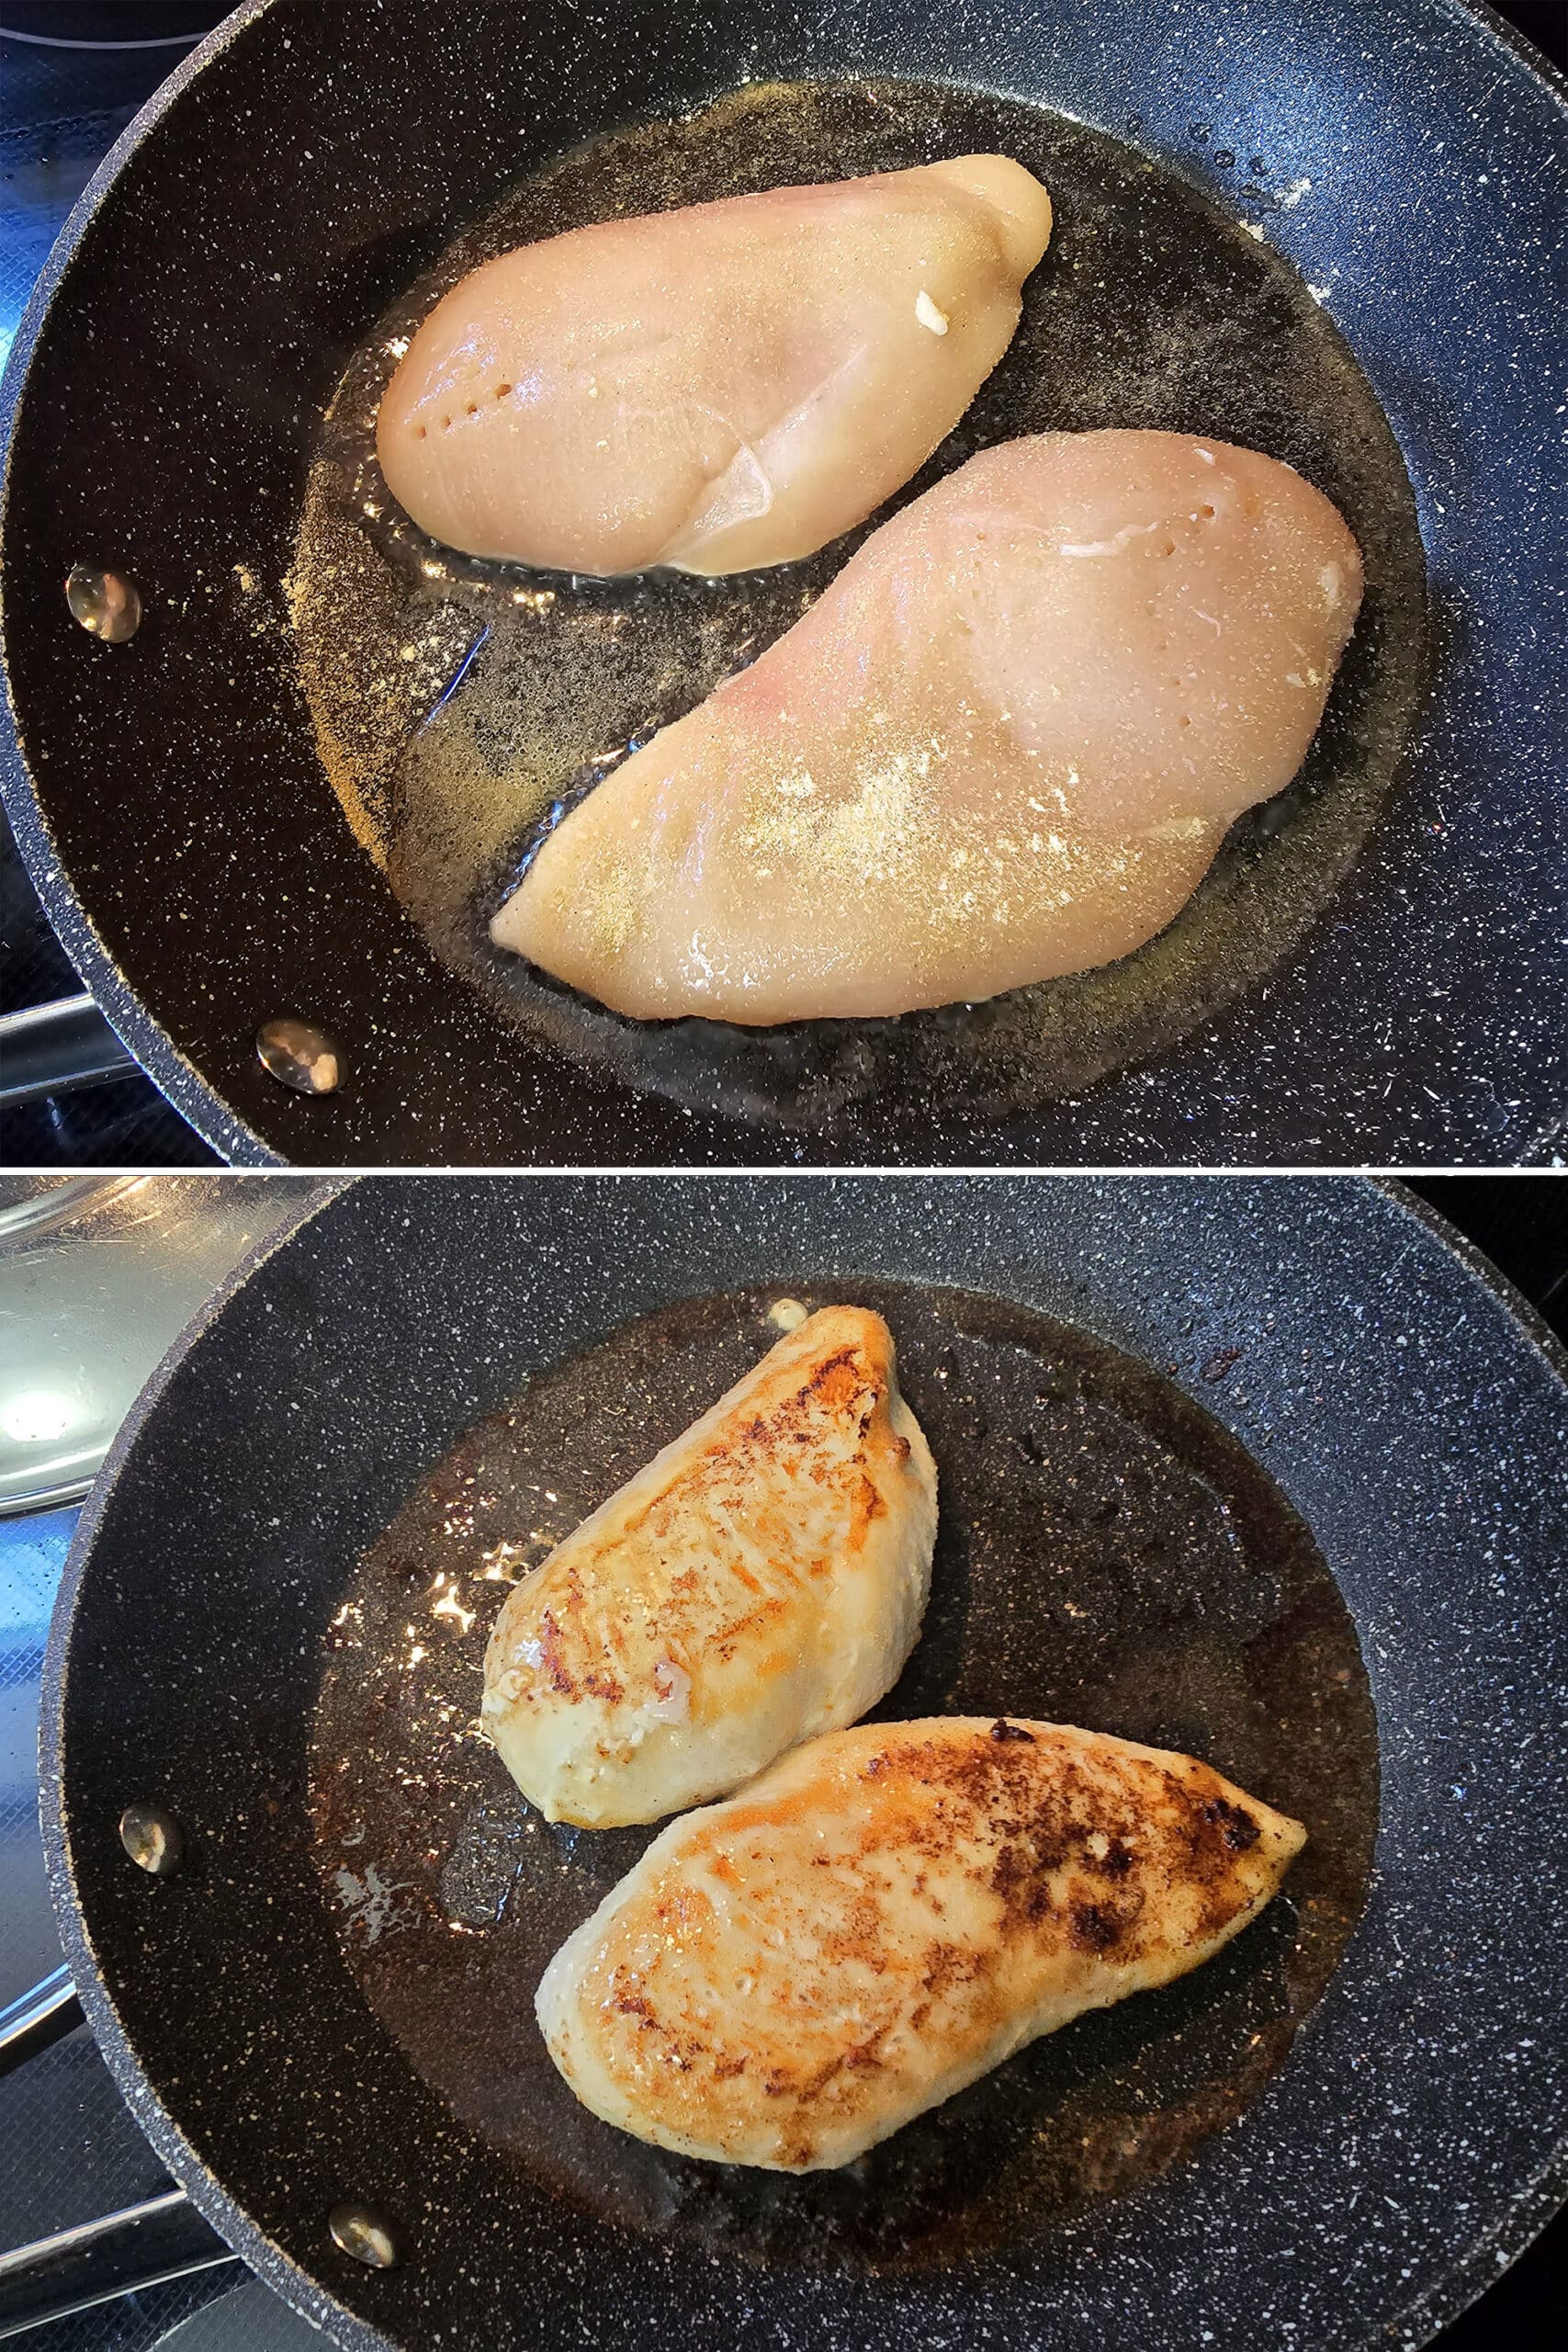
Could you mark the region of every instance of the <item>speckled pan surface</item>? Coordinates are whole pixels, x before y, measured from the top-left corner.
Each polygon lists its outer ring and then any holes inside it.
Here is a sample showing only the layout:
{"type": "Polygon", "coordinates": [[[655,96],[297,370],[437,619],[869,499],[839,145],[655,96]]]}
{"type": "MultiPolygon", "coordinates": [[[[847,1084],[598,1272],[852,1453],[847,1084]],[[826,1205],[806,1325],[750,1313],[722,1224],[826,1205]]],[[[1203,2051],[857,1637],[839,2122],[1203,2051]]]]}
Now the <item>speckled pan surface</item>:
{"type": "Polygon", "coordinates": [[[1568,478],[1554,356],[1568,291],[1568,116],[1561,85],[1498,27],[1448,0],[1256,0],[1224,8],[1193,0],[970,0],[963,6],[581,6],[567,12],[272,0],[221,28],[134,128],[74,217],[20,334],[8,379],[7,548],[0,625],[19,743],[0,746],[19,837],[69,945],[114,1021],[185,1114],[238,1161],[584,1163],[777,1159],[1535,1161],[1552,1156],[1567,1106],[1560,1009],[1568,975],[1562,639],[1568,478]],[[453,234],[524,174],[589,136],[698,102],[748,76],[849,74],[946,77],[1048,104],[1142,146],[1257,224],[1323,297],[1387,413],[1413,482],[1435,605],[1436,673],[1408,781],[1328,914],[1263,984],[1162,1057],[1045,1110],[979,1118],[951,1088],[801,1132],[682,1109],[532,1045],[435,960],[345,830],[321,773],[289,660],[281,580],[319,408],[354,344],[453,234]],[[254,1060],[256,1025],[282,1010],[324,1021],[346,1047],[351,1081],[324,1101],[286,1097],[254,1060]],[[57,590],[65,566],[88,549],[142,580],[152,616],[129,648],[98,648],[69,622],[57,590]]]}
{"type": "Polygon", "coordinates": [[[85,1510],[52,1635],[45,1707],[46,1837],[56,1898],[92,2020],[141,2121],[204,2210],[267,2279],[348,2346],[616,2345],[632,2352],[971,2347],[1417,2346],[1517,2251],[1568,2185],[1561,2017],[1568,1982],[1563,1551],[1568,1533],[1568,1388],[1528,1315],[1399,1192],[1341,1180],[988,1178],[363,1180],[240,1272],[154,1379],[85,1510]],[[1379,1715],[1382,1816],[1367,1913],[1287,2064],[1233,2127],[1134,2191],[1000,2248],[896,2276],[855,2263],[761,2267],[741,2248],[598,2219],[507,2165],[412,2070],[342,1962],[305,1823],[305,1744],[328,1625],[356,1560],[427,1466],[519,1381],[683,1296],[856,1280],[953,1284],[1043,1311],[1158,1369],[1238,1440],[1306,1522],[1353,1615],[1379,1715]],[[124,1861],[114,1824],[128,1797],[158,1795],[186,1820],[191,1867],[155,1883],[124,1861]],[[407,2265],[372,2275],[332,2252],[322,2216],[345,2193],[379,2204],[406,2233],[407,2265]]]}

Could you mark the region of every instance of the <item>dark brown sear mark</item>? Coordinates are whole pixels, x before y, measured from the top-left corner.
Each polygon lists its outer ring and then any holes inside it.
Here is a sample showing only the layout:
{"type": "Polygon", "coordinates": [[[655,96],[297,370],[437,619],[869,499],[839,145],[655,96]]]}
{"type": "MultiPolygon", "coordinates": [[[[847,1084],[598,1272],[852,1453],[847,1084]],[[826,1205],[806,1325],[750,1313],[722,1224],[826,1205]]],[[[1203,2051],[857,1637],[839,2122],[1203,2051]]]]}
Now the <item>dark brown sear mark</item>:
{"type": "Polygon", "coordinates": [[[1073,1904],[1069,1910],[1071,1941],[1078,1949],[1099,1954],[1109,1952],[1122,1939],[1127,1923],[1116,1912],[1096,1904],[1073,1904]]]}
{"type": "MultiPolygon", "coordinates": [[[[381,2021],[455,2111],[532,2177],[610,2225],[823,2272],[939,2267],[1000,2244],[1048,2241],[1058,2222],[1156,2173],[1242,2111],[1280,2066],[1331,1973],[1363,1902],[1377,1812],[1376,1722],[1346,1608],[1307,1532],[1239,1444],[1159,1374],[1029,1309],[962,1293],[839,1278],[827,1287],[789,1268],[789,1290],[811,1307],[845,1301],[884,1313],[897,1340],[900,1383],[937,1455],[942,1493],[931,1600],[914,1657],[877,1716],[888,1727],[864,1770],[883,1786],[902,1720],[963,1713],[987,1726],[964,1769],[995,1826],[997,1891],[1023,1921],[1047,1869],[1067,1868],[1065,1907],[1122,1917],[1139,1826],[1099,1820],[1107,1850],[1095,1854],[1069,1783],[1054,1809],[1028,1800],[1030,1745],[988,1735],[992,1724],[1072,1723],[1195,1756],[1306,1823],[1311,1840],[1275,1902],[1233,1943],[1186,1981],[1077,2020],[844,2170],[792,2179],[691,2162],[641,2145],[586,2114],[554,2071],[534,2024],[532,1998],[543,1964],[642,1853],[653,1832],[553,1830],[525,1805],[477,1725],[485,1641],[511,1583],[755,1363],[775,1338],[773,1289],[678,1302],[533,1380],[443,1457],[355,1570],[323,1668],[310,1768],[320,1877],[347,1964],[381,2021]]],[[[1240,1823],[1201,1815],[1197,1789],[1189,1828],[1221,1882],[1240,1823]]],[[[920,1998],[938,2002],[968,1963],[933,1939],[920,1998]]]]}
{"type": "Polygon", "coordinates": [[[1201,1809],[1205,1819],[1218,1826],[1224,1845],[1235,1851],[1246,1850],[1257,1843],[1260,1834],[1259,1826],[1252,1816],[1243,1809],[1222,1798],[1213,1798],[1204,1804],[1201,1809]]]}
{"type": "Polygon", "coordinates": [[[1003,1904],[1005,1916],[1009,1922],[1034,1926],[1050,1911],[1052,1902],[1048,1863],[1028,1848],[1007,1844],[998,1853],[989,1883],[1003,1904]]]}

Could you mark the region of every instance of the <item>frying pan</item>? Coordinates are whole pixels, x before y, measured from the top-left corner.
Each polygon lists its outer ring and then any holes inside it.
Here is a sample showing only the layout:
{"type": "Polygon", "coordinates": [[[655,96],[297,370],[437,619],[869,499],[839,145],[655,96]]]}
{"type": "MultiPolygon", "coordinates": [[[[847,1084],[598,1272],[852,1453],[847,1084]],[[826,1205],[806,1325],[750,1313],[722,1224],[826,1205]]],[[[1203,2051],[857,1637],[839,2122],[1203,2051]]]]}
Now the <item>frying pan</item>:
{"type": "Polygon", "coordinates": [[[1561,2017],[1568,1971],[1562,1548],[1568,1527],[1568,1398],[1562,1358],[1514,1296],[1399,1190],[1351,1180],[1348,1179],[365,1179],[324,1201],[243,1267],[166,1361],[128,1424],[84,1514],[52,1629],[44,1702],[45,1842],[82,2003],[140,2122],[198,2208],[269,2284],[345,2346],[1337,2346],[1423,2343],[1521,2246],[1567,2183],[1561,2017]],[[545,1833],[461,1731],[476,1699],[484,1559],[559,1527],[766,1344],[770,1300],[878,1297],[943,1478],[943,1520],[928,1625],[885,1715],[971,1707],[1050,1712],[1197,1747],[1310,1823],[1299,1877],[1221,1963],[1056,2035],[848,2174],[802,2185],[658,2157],[582,2115],[535,2052],[527,1996],[540,1953],[627,1863],[629,1833],[545,1833]],[[174,1815],[184,1864],[164,1879],[134,1868],[116,1831],[131,1803],[174,1815]],[[344,2201],[367,2207],[401,2251],[396,2268],[362,2267],[328,2233],[344,2201]]]}
{"type": "MultiPolygon", "coordinates": [[[[1561,643],[1568,499],[1554,364],[1568,281],[1568,116],[1562,82],[1493,17],[1444,0],[1259,0],[1244,11],[1166,0],[972,0],[940,11],[887,0],[681,8],[594,0],[569,10],[265,0],[242,9],[195,52],[121,141],[68,224],[18,337],[8,385],[2,643],[10,698],[5,786],[21,845],[63,940],[118,1030],[187,1119],[237,1162],[631,1164],[678,1161],[1528,1161],[1549,1157],[1564,1116],[1565,849],[1560,778],[1568,729],[1561,643]],[[1256,399],[1236,408],[1224,397],[1224,276],[1206,279],[1213,333],[1163,377],[1143,350],[1131,416],[1119,334],[1169,293],[1191,223],[1266,274],[1274,252],[1295,267],[1292,318],[1341,332],[1410,484],[1389,492],[1384,521],[1425,563],[1428,609],[1411,586],[1370,606],[1361,653],[1375,665],[1396,641],[1409,675],[1403,778],[1312,775],[1230,849],[1176,987],[1158,958],[991,1009],[760,1041],[692,1023],[643,1035],[539,996],[527,1020],[439,956],[350,833],[318,758],[282,593],[323,406],[352,352],[454,239],[551,159],[632,123],[666,119],[753,80],[870,76],[954,87],[929,103],[937,145],[988,109],[1042,123],[1043,153],[1114,135],[1128,225],[1144,158],[1169,210],[1160,267],[1121,272],[1098,317],[1080,315],[1066,415],[1080,422],[1275,416],[1267,438],[1291,455],[1292,402],[1307,383],[1290,337],[1237,338],[1256,399]],[[328,1097],[292,1097],[257,1062],[258,1026],[288,1015],[330,1032],[347,1075],[328,1097]],[[103,647],[74,626],[60,583],[80,563],[122,569],[140,584],[146,617],[129,645],[103,647]],[[1040,1035],[1059,1028],[1074,1050],[1042,1062],[1040,1035]],[[690,1050],[694,1075],[646,1065],[690,1050]]],[[[1036,300],[1065,300],[1087,205],[1074,198],[1036,300]]],[[[1310,462],[1330,475],[1379,438],[1321,423],[1310,462]]],[[[1354,678],[1330,709],[1332,741],[1358,737],[1354,678]]],[[[1003,367],[991,433],[1030,385],[1003,367]]]]}

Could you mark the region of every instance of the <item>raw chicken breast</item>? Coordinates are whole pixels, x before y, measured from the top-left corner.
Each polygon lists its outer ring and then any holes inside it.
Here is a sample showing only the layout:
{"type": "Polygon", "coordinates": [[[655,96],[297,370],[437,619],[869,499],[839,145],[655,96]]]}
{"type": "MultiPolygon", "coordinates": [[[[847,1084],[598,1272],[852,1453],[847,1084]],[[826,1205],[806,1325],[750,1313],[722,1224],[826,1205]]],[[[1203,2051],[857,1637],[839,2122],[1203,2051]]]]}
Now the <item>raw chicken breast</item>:
{"type": "Polygon", "coordinates": [[[981,155],[838,184],[788,188],[573,231],[482,265],[443,299],[416,334],[381,403],[377,444],[387,483],[422,529],[467,552],[591,573],[621,573],[660,564],[716,574],[803,558],[863,519],[913,474],[961,416],[1011,341],[1021,312],[1021,284],[1043,254],[1051,231],[1051,201],[1029,172],[1005,157],[981,155]]]}
{"type": "Polygon", "coordinates": [[[891,1688],[914,1645],[928,1595],[936,1520],[936,1473],[922,1433],[897,1387],[892,1335],[876,1314],[835,1306],[810,1316],[696,1423],[607,1501],[507,1597],[487,1650],[482,1723],[520,1788],[547,1818],[601,1826],[648,1821],[735,1788],[796,1742],[853,1722],[891,1688]]]}
{"type": "Polygon", "coordinates": [[[1122,957],[1168,924],[1202,876],[1233,818],[1289,784],[1304,758],[1359,607],[1362,568],[1355,541],[1334,506],[1288,466],[1235,447],[1159,432],[1108,432],[1027,438],[981,453],[877,531],[805,617],[762,657],[614,771],[547,841],[491,926],[492,938],[619,1012],[645,1020],[696,1013],[750,1024],[838,1015],[886,1015],[995,993],[1122,957]]]}
{"type": "Polygon", "coordinates": [[[536,2002],[549,2052],[578,2098],[601,2118],[654,2144],[711,2160],[798,2172],[843,2165],[1045,2032],[1198,1967],[1264,1907],[1306,1833],[1191,1758],[1056,1724],[945,1718],[861,1727],[813,1741],[737,1797],[671,1826],[547,1966],[536,2002]]]}

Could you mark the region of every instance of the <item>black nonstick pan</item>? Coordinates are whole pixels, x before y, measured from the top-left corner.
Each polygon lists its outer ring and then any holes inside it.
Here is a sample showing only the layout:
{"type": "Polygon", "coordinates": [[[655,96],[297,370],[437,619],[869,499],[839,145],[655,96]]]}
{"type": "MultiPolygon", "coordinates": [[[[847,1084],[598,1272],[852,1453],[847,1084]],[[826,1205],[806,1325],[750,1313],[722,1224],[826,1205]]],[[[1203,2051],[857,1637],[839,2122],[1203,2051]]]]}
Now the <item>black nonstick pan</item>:
{"type": "Polygon", "coordinates": [[[1562,2002],[1568,1984],[1562,1547],[1568,1530],[1568,1397],[1561,1361],[1518,1304],[1402,1194],[1355,1180],[367,1179],[311,1211],[238,1274],[156,1375],[85,1511],[51,1639],[45,1704],[45,1845],[81,1999],[141,2123],[199,2209],[265,2279],[346,2346],[1419,2346],[1517,2250],[1564,2188],[1562,2002]],[[879,1303],[943,1481],[931,1610],[886,1717],[952,1710],[1052,1714],[1194,1750],[1307,1821],[1312,1841],[1278,1903],[1209,1969],[1059,2033],[847,2171],[793,2182],[657,2155],[583,2114],[541,2057],[530,2002],[541,1961],[634,1857],[643,1833],[549,1832],[473,1734],[484,1634],[512,1577],[766,1346],[779,1297],[879,1303]]]}
{"type": "Polygon", "coordinates": [[[116,1026],[189,1120],[233,1159],[339,1164],[835,1161],[1529,1161],[1550,1157],[1568,1107],[1561,1008],[1568,978],[1562,629],[1567,503],[1557,358],[1568,293],[1568,114],[1561,82],[1495,19],[1444,0],[1262,0],[1247,10],[1130,0],[661,7],[622,3],[522,12],[479,0],[268,0],[241,10],[181,68],[94,181],[47,271],[7,373],[2,646],[12,727],[0,761],[18,836],[59,930],[116,1026]],[[982,144],[1007,144],[1053,185],[1059,224],[1012,353],[915,489],[981,443],[1047,425],[1151,424],[1228,434],[1296,462],[1341,503],[1367,553],[1368,605],[1312,760],[1290,793],[1236,828],[1199,897],[1159,942],[1103,973],[903,1021],[739,1029],[621,1022],[486,947],[481,915],[546,808],[590,779],[595,753],[669,716],[782,628],[848,553],[724,586],[591,583],[449,565],[390,509],[368,458],[368,421],[400,334],[467,259],[599,212],[915,161],[982,144]],[[339,1084],[313,1098],[288,1091],[256,1057],[258,1031],[281,1018],[326,1033],[339,1084]],[[104,645],[79,628],[61,592],[73,566],[131,581],[143,616],[129,642],[104,645]]]}

